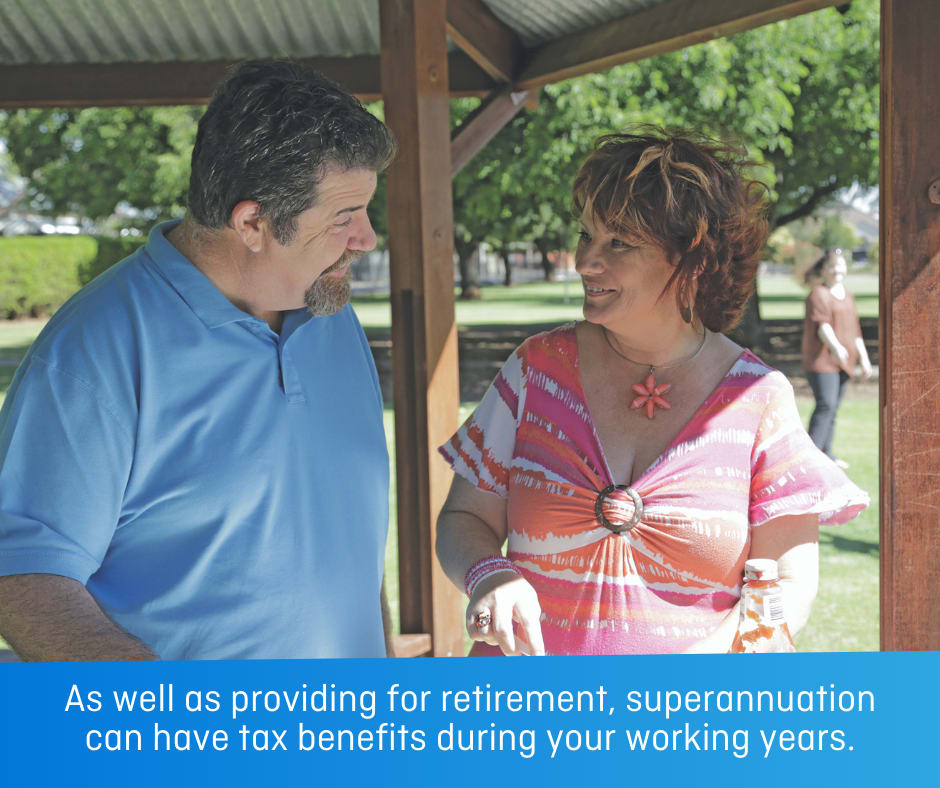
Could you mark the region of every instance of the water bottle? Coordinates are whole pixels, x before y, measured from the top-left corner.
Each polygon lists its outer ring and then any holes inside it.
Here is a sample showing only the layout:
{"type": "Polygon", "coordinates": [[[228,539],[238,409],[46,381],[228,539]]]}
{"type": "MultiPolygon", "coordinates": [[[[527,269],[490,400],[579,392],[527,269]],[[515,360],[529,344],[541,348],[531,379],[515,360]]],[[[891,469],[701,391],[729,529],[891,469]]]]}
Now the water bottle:
{"type": "Polygon", "coordinates": [[[742,590],[739,626],[729,653],[781,652],[794,652],[795,648],[785,619],[783,607],[783,593],[778,581],[777,561],[769,559],[752,559],[745,562],[744,578],[745,582],[742,590]]]}

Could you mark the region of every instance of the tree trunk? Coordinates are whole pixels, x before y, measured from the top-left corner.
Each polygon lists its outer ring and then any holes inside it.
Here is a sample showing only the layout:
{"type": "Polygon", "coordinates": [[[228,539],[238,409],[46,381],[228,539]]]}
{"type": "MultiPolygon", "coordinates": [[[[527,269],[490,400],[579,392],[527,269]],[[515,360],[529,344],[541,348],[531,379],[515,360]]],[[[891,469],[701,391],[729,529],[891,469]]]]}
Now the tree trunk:
{"type": "Polygon", "coordinates": [[[512,276],[512,266],[510,258],[510,253],[505,247],[501,249],[501,257],[504,267],[504,286],[509,287],[513,285],[512,276]]]}
{"type": "Polygon", "coordinates": [[[555,277],[555,262],[548,258],[552,250],[547,243],[536,241],[535,245],[541,256],[541,264],[543,271],[545,281],[548,282],[554,281],[555,277]]]}
{"type": "Polygon", "coordinates": [[[479,277],[479,258],[474,256],[480,246],[475,239],[465,241],[455,236],[455,248],[458,258],[461,291],[460,296],[461,300],[479,300],[481,296],[479,277]]]}

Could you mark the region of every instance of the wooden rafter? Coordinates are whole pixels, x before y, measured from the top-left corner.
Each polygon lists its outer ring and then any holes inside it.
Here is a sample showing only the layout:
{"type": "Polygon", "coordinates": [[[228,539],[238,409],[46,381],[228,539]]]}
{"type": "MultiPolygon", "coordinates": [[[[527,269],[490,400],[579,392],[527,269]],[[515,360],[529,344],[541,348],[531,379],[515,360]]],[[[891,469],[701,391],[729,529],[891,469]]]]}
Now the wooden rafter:
{"type": "Polygon", "coordinates": [[[481,0],[447,0],[447,33],[454,43],[479,65],[489,75],[498,82],[512,82],[517,75],[522,61],[524,49],[516,33],[498,19],[481,0]]]}
{"type": "MultiPolygon", "coordinates": [[[[208,102],[215,87],[235,61],[212,61],[208,62],[119,63],[103,64],[47,64],[0,66],[0,108],[154,105],[203,104],[208,102]]],[[[381,99],[380,74],[380,58],[376,56],[357,56],[347,58],[331,57],[296,59],[303,65],[326,74],[363,100],[381,99]]],[[[463,52],[453,52],[448,59],[451,96],[487,96],[496,85],[493,80],[463,52]]]]}
{"type": "Polygon", "coordinates": [[[526,106],[529,99],[529,91],[515,91],[510,87],[505,87],[490,94],[475,111],[465,118],[461,125],[451,133],[451,176],[455,176],[521,109],[526,106]]]}
{"type": "Polygon", "coordinates": [[[679,49],[709,40],[734,34],[766,24],[838,4],[840,0],[688,0],[670,0],[663,4],[551,42],[533,54],[516,81],[517,88],[533,88],[679,49]]]}

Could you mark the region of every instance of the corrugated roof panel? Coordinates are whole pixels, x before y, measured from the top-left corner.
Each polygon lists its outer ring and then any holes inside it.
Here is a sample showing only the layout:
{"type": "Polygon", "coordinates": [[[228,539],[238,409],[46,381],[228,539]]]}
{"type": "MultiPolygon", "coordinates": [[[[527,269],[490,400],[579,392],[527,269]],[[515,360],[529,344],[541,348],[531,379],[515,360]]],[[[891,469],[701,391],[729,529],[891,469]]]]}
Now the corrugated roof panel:
{"type": "Polygon", "coordinates": [[[182,60],[192,61],[281,56],[304,57],[379,54],[378,0],[148,0],[0,0],[0,64],[52,63],[95,63],[182,60]]]}
{"type": "Polygon", "coordinates": [[[621,17],[636,13],[661,4],[665,0],[565,0],[561,3],[557,0],[482,0],[497,17],[516,32],[526,47],[534,47],[555,39],[599,25],[621,17]]]}

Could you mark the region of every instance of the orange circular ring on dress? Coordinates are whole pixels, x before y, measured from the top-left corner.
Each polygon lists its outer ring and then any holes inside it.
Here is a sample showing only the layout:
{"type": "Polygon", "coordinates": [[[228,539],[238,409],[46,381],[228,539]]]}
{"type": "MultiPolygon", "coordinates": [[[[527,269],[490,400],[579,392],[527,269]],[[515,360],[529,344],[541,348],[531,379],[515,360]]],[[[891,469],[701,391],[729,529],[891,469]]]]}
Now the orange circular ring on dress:
{"type": "Polygon", "coordinates": [[[627,485],[610,485],[599,493],[595,505],[595,513],[598,521],[606,528],[614,533],[623,533],[632,529],[641,521],[644,512],[642,498],[633,488],[627,485]],[[628,523],[620,524],[613,524],[605,518],[603,511],[603,505],[607,496],[616,490],[623,490],[629,495],[634,505],[634,515],[628,523]]]}

